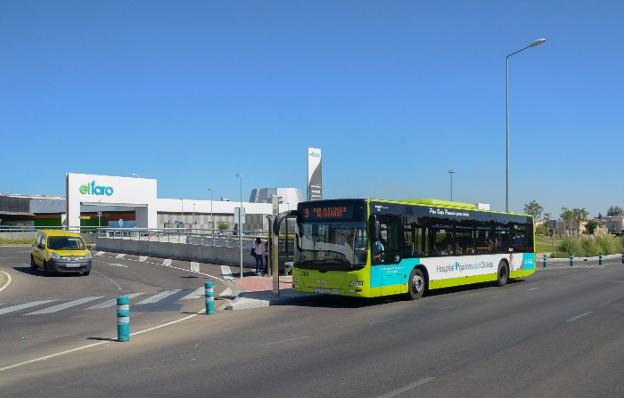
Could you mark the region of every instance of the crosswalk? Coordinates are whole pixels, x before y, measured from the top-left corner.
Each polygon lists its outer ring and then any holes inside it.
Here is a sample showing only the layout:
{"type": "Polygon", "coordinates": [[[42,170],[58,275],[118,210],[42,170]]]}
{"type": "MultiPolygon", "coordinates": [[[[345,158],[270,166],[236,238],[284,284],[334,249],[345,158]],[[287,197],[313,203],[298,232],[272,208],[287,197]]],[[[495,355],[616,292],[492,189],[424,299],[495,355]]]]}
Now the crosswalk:
{"type": "MultiPolygon", "coordinates": [[[[74,309],[84,306],[90,303],[93,304],[82,309],[86,311],[91,310],[100,310],[114,307],[116,304],[116,297],[112,298],[104,296],[88,296],[69,300],[49,299],[37,300],[25,303],[17,304],[8,304],[4,307],[0,307],[0,317],[7,314],[30,316],[37,316],[55,314],[65,310],[74,309]]],[[[149,295],[142,292],[129,293],[127,295],[131,302],[131,307],[140,310],[141,306],[157,305],[164,302],[169,303],[180,301],[185,301],[203,298],[204,294],[204,286],[191,291],[190,289],[168,289],[149,295]],[[135,303],[134,299],[141,300],[135,303]]]]}

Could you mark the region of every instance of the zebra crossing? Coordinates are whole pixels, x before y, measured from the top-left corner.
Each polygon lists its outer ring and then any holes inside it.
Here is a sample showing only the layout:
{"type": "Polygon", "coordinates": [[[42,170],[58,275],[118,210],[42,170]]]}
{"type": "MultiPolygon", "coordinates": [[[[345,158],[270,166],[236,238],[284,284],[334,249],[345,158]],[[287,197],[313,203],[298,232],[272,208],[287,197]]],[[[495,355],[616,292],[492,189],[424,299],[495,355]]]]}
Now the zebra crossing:
{"type": "MultiPolygon", "coordinates": [[[[37,300],[25,303],[4,306],[0,308],[0,318],[8,314],[28,316],[38,316],[54,314],[67,310],[81,307],[90,303],[93,304],[82,309],[86,311],[93,310],[98,310],[110,308],[116,306],[116,297],[112,298],[104,296],[88,296],[80,298],[68,300],[50,299],[37,300]]],[[[166,300],[167,303],[192,300],[203,298],[204,294],[204,286],[191,291],[190,289],[168,289],[150,295],[140,292],[131,293],[127,294],[134,308],[149,305],[156,305],[166,300]],[[141,300],[135,303],[132,302],[135,299],[141,300]]]]}

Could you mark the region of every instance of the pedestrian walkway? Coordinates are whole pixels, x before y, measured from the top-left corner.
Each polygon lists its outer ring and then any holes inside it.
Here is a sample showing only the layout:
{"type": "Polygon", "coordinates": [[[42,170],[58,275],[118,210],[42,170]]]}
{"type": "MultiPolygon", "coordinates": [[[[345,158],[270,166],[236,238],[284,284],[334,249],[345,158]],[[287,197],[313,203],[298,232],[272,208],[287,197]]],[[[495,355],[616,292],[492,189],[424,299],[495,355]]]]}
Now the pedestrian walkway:
{"type": "MultiPolygon", "coordinates": [[[[84,310],[98,310],[110,308],[116,306],[116,297],[112,298],[104,296],[88,296],[60,302],[61,300],[53,298],[32,301],[26,303],[10,304],[0,308],[0,316],[11,314],[19,315],[27,310],[35,310],[22,315],[29,316],[38,316],[54,314],[64,311],[78,308],[90,303],[98,302],[83,309],[84,310]],[[51,306],[45,305],[55,303],[51,306]],[[97,301],[104,299],[104,301],[99,302],[97,301]]],[[[139,311],[142,306],[151,305],[166,304],[174,302],[204,299],[204,287],[202,286],[194,290],[188,289],[169,289],[161,291],[144,298],[140,301],[131,305],[139,311]]],[[[131,301],[140,296],[145,296],[148,294],[141,292],[126,294],[131,301]]]]}

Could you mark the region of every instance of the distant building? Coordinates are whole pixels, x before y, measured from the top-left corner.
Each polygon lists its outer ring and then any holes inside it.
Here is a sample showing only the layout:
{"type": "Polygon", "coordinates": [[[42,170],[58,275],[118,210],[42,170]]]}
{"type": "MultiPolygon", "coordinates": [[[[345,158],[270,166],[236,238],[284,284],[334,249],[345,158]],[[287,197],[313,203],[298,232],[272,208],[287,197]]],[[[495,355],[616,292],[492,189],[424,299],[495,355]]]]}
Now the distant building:
{"type": "Polygon", "coordinates": [[[608,216],[607,219],[606,225],[608,232],[613,234],[622,235],[624,232],[624,216],[608,216]]]}

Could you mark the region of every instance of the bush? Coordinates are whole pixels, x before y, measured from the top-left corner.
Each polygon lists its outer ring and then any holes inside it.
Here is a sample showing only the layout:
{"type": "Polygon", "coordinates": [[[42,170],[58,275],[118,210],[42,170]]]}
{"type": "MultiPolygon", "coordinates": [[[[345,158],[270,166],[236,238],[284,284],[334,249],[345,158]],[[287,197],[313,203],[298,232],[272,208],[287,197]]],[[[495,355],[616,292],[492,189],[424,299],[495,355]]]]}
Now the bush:
{"type": "Polygon", "coordinates": [[[599,236],[569,237],[563,239],[556,251],[555,257],[568,257],[572,255],[576,257],[585,257],[596,256],[600,254],[606,255],[620,253],[624,250],[624,237],[616,237],[609,235],[601,235],[599,236]]]}

